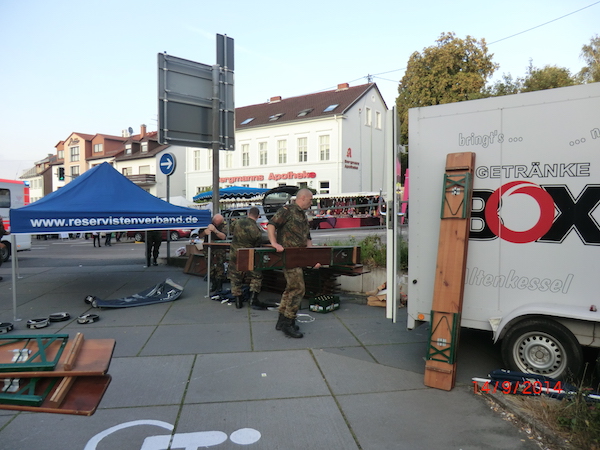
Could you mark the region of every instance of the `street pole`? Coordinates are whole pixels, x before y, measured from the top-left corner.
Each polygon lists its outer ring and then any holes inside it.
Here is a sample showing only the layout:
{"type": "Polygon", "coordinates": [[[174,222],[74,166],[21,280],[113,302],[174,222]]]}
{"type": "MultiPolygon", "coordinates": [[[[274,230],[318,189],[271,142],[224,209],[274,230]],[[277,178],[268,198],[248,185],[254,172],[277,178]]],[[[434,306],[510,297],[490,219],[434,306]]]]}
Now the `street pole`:
{"type": "Polygon", "coordinates": [[[219,65],[212,65],[213,87],[212,110],[212,141],[213,163],[213,180],[212,193],[213,215],[220,213],[219,206],[219,179],[220,163],[219,159],[220,139],[220,104],[219,91],[220,69],[219,65]]]}

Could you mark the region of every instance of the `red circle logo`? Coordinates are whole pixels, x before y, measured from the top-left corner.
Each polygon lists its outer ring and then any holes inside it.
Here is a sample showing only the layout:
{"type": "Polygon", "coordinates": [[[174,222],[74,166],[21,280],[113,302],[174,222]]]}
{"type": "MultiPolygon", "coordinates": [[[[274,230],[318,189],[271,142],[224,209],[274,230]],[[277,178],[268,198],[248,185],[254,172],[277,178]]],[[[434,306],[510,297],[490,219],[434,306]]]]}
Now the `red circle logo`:
{"type": "Polygon", "coordinates": [[[485,219],[491,231],[500,238],[513,243],[527,243],[536,241],[548,232],[551,227],[554,220],[555,209],[554,202],[550,194],[534,183],[523,181],[514,181],[503,185],[491,195],[486,205],[485,214],[485,219]],[[525,194],[530,196],[538,203],[540,210],[540,215],[536,224],[528,230],[522,231],[515,231],[508,228],[503,224],[500,215],[500,205],[502,197],[505,195],[509,196],[515,194],[525,194]]]}

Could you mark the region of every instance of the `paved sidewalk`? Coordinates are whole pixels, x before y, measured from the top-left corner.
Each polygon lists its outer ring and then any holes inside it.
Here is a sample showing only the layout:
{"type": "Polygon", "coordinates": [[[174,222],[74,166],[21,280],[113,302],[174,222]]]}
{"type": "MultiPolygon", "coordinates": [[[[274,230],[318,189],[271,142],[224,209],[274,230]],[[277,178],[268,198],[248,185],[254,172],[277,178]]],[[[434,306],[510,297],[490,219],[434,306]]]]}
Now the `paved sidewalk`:
{"type": "MultiPolygon", "coordinates": [[[[199,277],[183,274],[181,268],[165,266],[143,268],[142,246],[121,242],[108,249],[92,249],[90,240],[66,242],[49,241],[36,244],[33,251],[19,255],[21,279],[18,284],[18,314],[21,319],[12,334],[84,333],[86,338],[114,338],[117,342],[109,372],[113,379],[96,413],[92,417],[0,411],[0,447],[8,449],[67,449],[154,450],[171,448],[260,449],[535,449],[540,448],[513,425],[499,417],[472,389],[471,376],[485,376],[488,371],[499,367],[498,353],[486,337],[474,332],[463,332],[459,354],[458,386],[449,392],[424,387],[423,381],[426,329],[407,331],[405,310],[400,311],[396,325],[386,318],[384,309],[366,306],[360,298],[344,297],[340,311],[322,315],[303,309],[300,326],[305,335],[303,339],[290,339],[274,329],[277,312],[235,308],[206,298],[206,283],[199,277]],[[182,297],[175,302],[122,309],[93,310],[83,300],[89,294],[108,299],[134,294],[168,277],[185,287],[182,297]],[[54,323],[41,330],[27,330],[25,320],[63,311],[69,312],[73,320],[54,323]],[[74,318],[87,311],[100,314],[100,321],[82,326],[74,318]]],[[[10,263],[0,267],[0,322],[13,321],[10,263]]],[[[261,298],[276,300],[278,295],[266,293],[261,298]]]]}

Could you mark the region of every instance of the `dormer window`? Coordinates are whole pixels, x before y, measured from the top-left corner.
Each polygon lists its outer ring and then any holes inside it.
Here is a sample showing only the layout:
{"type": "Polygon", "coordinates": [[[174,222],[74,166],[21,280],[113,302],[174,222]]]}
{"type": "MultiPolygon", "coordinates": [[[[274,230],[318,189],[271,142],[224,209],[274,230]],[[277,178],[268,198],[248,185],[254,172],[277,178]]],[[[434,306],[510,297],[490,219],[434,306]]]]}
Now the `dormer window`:
{"type": "Polygon", "coordinates": [[[297,116],[298,117],[302,117],[307,115],[314,110],[312,109],[314,108],[308,108],[310,109],[305,109],[299,112],[297,116]]]}
{"type": "Polygon", "coordinates": [[[277,113],[279,114],[275,114],[269,117],[269,121],[275,121],[277,120],[285,114],[283,113],[277,113]]]}
{"type": "Polygon", "coordinates": [[[249,123],[255,119],[252,117],[247,119],[246,118],[243,122],[242,121],[240,125],[245,125],[249,123]]]}
{"type": "Polygon", "coordinates": [[[148,142],[142,142],[141,145],[141,153],[147,153],[148,151],[148,142]]]}
{"type": "Polygon", "coordinates": [[[330,105],[326,108],[325,108],[323,112],[330,112],[334,110],[335,110],[336,107],[340,105],[338,104],[333,104],[331,105],[330,105]]]}
{"type": "Polygon", "coordinates": [[[132,153],[132,145],[130,144],[126,144],[125,149],[125,154],[127,155],[131,155],[132,153]]]}

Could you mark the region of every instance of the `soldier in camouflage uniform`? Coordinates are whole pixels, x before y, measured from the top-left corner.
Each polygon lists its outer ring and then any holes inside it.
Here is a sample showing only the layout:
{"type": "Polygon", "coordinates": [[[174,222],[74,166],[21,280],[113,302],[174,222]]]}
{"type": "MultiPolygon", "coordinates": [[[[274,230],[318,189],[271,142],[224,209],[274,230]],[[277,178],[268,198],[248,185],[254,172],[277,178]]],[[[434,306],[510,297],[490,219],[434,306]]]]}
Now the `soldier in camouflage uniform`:
{"type": "MultiPolygon", "coordinates": [[[[211,256],[212,262],[208,262],[208,253],[206,250],[205,252],[207,259],[207,267],[210,267],[211,291],[217,291],[222,289],[223,284],[225,281],[225,271],[224,264],[226,260],[226,250],[218,250],[213,248],[211,251],[211,256]]],[[[213,216],[212,222],[203,232],[205,243],[209,242],[209,236],[212,243],[216,240],[226,240],[226,235],[224,232],[225,225],[223,216],[220,213],[213,216]]]]}
{"type": "MultiPolygon", "coordinates": [[[[241,248],[253,248],[258,247],[262,244],[263,238],[263,231],[256,222],[260,214],[258,208],[253,207],[248,210],[248,216],[237,220],[232,224],[233,236],[230,252],[229,276],[231,283],[231,289],[232,293],[236,298],[236,307],[240,309],[243,305],[242,292],[242,286],[246,272],[242,272],[237,269],[237,250],[241,248]]],[[[269,305],[260,302],[258,298],[262,283],[262,272],[254,270],[246,273],[250,277],[251,305],[253,309],[265,310],[269,305]]]]}
{"type": "MultiPolygon", "coordinates": [[[[268,223],[268,234],[270,242],[278,252],[283,252],[285,247],[305,247],[312,246],[309,224],[306,215],[305,210],[309,208],[312,202],[312,192],[304,187],[297,192],[294,204],[284,206],[277,211],[268,223]]],[[[303,337],[295,322],[297,312],[305,292],[305,286],[302,266],[283,270],[286,281],[286,287],[282,295],[279,311],[279,317],[276,327],[290,337],[299,338],[303,337]]]]}

